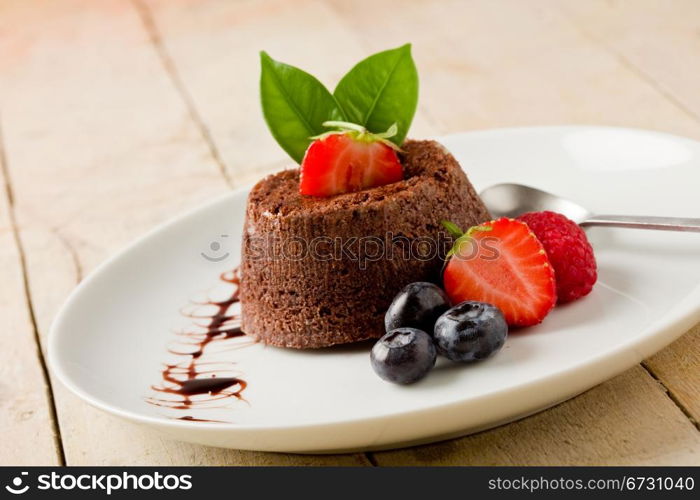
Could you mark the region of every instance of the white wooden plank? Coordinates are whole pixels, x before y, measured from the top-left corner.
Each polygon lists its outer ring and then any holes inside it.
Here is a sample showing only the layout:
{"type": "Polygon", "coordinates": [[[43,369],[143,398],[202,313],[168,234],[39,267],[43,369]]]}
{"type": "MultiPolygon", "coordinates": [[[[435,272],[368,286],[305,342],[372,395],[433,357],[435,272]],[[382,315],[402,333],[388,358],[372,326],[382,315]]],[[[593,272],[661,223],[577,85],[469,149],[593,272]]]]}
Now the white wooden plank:
{"type": "Polygon", "coordinates": [[[61,461],[58,438],[54,434],[54,423],[51,407],[51,396],[45,379],[26,294],[20,250],[17,244],[11,214],[9,179],[5,175],[5,167],[3,157],[2,134],[0,129],[0,274],[2,281],[0,288],[0,429],[4,441],[0,449],[0,465],[59,465],[61,461]]]}

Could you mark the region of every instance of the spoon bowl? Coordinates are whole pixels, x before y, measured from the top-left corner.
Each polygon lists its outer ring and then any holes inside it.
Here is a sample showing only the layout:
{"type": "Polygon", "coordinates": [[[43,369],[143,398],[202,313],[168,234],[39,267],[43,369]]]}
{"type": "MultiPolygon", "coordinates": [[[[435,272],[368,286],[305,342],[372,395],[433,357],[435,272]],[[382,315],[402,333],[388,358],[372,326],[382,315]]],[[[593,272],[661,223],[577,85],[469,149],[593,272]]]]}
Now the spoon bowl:
{"type": "Polygon", "coordinates": [[[498,217],[515,217],[528,212],[549,210],[560,213],[580,224],[592,215],[588,210],[572,201],[557,196],[545,191],[525,185],[510,183],[503,183],[494,185],[482,191],[480,196],[493,216],[498,217]]]}

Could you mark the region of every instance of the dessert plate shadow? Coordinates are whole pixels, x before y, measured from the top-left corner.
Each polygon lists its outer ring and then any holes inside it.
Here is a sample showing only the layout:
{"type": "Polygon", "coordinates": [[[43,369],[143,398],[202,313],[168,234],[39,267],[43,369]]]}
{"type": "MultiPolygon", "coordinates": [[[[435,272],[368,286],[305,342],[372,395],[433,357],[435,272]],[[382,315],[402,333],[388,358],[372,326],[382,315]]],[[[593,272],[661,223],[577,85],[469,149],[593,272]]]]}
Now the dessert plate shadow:
{"type": "MultiPolygon", "coordinates": [[[[503,350],[491,360],[469,366],[456,366],[442,360],[426,379],[408,388],[389,384],[376,377],[369,364],[370,343],[311,351],[286,350],[250,343],[242,336],[208,344],[200,357],[199,372],[217,374],[222,385],[211,393],[193,390],[186,396],[156,390],[170,387],[162,374],[179,377],[200,342],[178,335],[213,313],[200,303],[225,299],[232,285],[218,277],[237,266],[247,190],[241,189],[159,227],[102,265],[73,292],[53,323],[47,350],[52,371],[68,388],[89,403],[105,411],[157,430],[175,439],[229,448],[304,453],[383,449],[433,441],[486,429],[539,411],[574,396],[623,371],[670,343],[700,320],[700,234],[593,228],[588,232],[599,263],[599,281],[591,295],[575,303],[556,308],[541,326],[511,333],[503,350]]],[[[700,217],[697,187],[700,183],[700,142],[643,130],[571,126],[493,130],[452,135],[439,139],[455,155],[478,190],[501,181],[528,184],[570,198],[597,212],[700,217]]]]}

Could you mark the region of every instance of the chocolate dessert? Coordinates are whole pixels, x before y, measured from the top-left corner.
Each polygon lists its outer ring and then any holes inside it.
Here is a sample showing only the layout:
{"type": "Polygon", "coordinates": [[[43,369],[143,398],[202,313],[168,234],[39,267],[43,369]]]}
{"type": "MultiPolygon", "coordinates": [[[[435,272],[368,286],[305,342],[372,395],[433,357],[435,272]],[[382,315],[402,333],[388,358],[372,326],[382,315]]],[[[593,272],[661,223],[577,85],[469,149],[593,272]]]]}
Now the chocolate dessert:
{"type": "Polygon", "coordinates": [[[360,191],[340,194],[325,198],[302,195],[299,190],[299,169],[285,170],[261,180],[249,194],[243,238],[240,293],[243,332],[271,345],[296,348],[316,348],[380,337],[384,334],[384,315],[395,294],[410,282],[437,280],[451,242],[441,227],[441,221],[447,219],[466,229],[491,218],[487,210],[454,157],[438,142],[409,140],[403,143],[399,155],[404,172],[402,180],[360,191]]]}

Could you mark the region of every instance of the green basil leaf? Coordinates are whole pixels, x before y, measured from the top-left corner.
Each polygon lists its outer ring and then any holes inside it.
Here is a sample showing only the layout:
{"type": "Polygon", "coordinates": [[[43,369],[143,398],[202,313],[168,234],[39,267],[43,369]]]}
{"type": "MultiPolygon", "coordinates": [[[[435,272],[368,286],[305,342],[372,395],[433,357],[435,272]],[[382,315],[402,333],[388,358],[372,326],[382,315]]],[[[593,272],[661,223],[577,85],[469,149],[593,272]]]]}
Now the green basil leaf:
{"type": "Polygon", "coordinates": [[[274,60],[263,50],[261,57],[260,95],[264,118],[273,136],[279,144],[297,163],[301,163],[306,150],[311,142],[311,138],[328,130],[321,125],[328,120],[341,120],[345,118],[340,111],[331,93],[313,76],[295,67],[274,60]]]}
{"type": "Polygon", "coordinates": [[[352,68],[339,82],[334,92],[334,96],[346,120],[366,127],[370,132],[379,133],[386,131],[394,122],[398,125],[398,134],[389,140],[400,146],[406,136],[416,110],[418,98],[418,77],[415,65],[411,55],[411,45],[407,44],[398,48],[377,53],[365,59],[352,68]]]}

